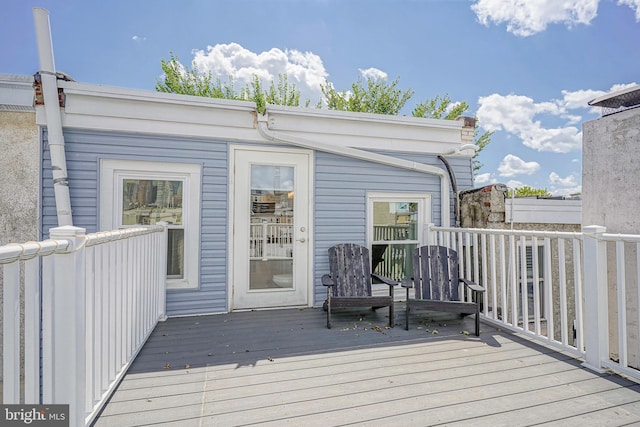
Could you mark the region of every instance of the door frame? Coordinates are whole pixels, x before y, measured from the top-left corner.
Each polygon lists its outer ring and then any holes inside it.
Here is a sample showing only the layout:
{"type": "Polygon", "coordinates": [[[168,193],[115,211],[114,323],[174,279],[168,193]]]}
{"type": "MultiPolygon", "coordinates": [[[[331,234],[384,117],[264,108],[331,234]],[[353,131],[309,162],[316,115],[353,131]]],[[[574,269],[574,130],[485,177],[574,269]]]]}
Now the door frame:
{"type": "MultiPolygon", "coordinates": [[[[313,262],[314,258],[315,241],[314,237],[315,229],[313,220],[314,216],[314,202],[315,198],[314,191],[314,150],[282,147],[270,147],[247,145],[232,145],[229,148],[228,181],[228,216],[227,220],[228,228],[227,252],[228,256],[227,271],[227,311],[233,311],[235,274],[235,256],[234,233],[236,216],[235,211],[236,194],[235,171],[237,152],[246,151],[289,154],[306,155],[308,159],[307,165],[308,183],[307,193],[309,200],[309,206],[307,213],[308,232],[307,237],[308,246],[306,263],[308,267],[306,276],[307,284],[307,300],[305,306],[309,307],[313,306],[315,296],[314,275],[315,267],[313,262]]],[[[240,311],[249,309],[236,309],[240,311]]]]}

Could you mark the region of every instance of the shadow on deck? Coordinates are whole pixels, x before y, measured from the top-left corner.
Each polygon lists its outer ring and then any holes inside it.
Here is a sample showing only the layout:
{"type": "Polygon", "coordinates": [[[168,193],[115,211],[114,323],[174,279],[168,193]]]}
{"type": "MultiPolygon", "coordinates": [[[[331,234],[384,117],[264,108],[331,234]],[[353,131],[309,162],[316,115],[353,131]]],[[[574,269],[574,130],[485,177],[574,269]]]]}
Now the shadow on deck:
{"type": "Polygon", "coordinates": [[[243,312],[197,317],[173,318],[158,325],[95,424],[99,426],[140,426],[144,425],[181,426],[287,425],[298,426],[365,425],[386,426],[437,425],[506,426],[552,424],[573,425],[626,425],[640,423],[640,385],[615,375],[599,375],[580,367],[580,362],[570,356],[484,324],[480,338],[473,335],[473,319],[432,313],[413,319],[411,331],[404,331],[404,309],[399,303],[395,329],[385,329],[387,310],[344,310],[333,315],[334,329],[326,330],[324,311],[314,308],[243,312]]]}

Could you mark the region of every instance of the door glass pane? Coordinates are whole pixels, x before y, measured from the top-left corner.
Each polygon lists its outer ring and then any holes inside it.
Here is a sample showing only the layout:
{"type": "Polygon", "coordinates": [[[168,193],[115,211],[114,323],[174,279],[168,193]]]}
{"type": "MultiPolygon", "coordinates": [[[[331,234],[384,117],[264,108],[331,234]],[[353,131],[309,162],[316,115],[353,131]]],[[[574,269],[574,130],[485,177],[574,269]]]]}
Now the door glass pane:
{"type": "Polygon", "coordinates": [[[372,262],[372,270],[376,273],[398,281],[412,274],[412,250],[417,247],[418,239],[417,221],[418,217],[418,202],[400,202],[374,201],[373,206],[373,243],[371,252],[372,262]]]}
{"type": "Polygon", "coordinates": [[[250,235],[250,275],[249,290],[292,288],[293,256],[294,182],[294,167],[253,164],[251,168],[251,196],[250,235]]]}

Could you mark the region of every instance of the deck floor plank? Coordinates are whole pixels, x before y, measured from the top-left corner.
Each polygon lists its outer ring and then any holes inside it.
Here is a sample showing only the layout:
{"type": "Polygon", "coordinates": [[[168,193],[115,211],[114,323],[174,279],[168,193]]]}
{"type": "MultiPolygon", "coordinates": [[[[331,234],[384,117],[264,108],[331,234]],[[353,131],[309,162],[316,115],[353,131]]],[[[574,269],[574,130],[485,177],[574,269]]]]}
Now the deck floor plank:
{"type": "Polygon", "coordinates": [[[170,319],[158,325],[95,424],[99,427],[156,425],[205,426],[275,425],[282,426],[396,425],[499,426],[551,425],[614,426],[640,423],[640,384],[615,375],[594,373],[581,367],[580,361],[566,354],[483,324],[480,338],[465,333],[473,328],[473,319],[432,313],[413,319],[409,332],[403,329],[403,313],[399,309],[395,328],[385,329],[387,310],[346,309],[333,314],[334,329],[326,330],[325,313],[318,309],[287,309],[170,319]]]}

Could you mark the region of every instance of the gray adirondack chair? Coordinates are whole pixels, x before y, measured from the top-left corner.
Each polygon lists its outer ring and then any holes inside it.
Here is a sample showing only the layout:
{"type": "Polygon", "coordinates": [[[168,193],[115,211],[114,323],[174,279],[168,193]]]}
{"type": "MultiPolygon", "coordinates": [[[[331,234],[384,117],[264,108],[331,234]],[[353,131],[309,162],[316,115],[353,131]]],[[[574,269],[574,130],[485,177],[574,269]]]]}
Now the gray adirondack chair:
{"type": "Polygon", "coordinates": [[[463,316],[475,313],[475,335],[479,336],[480,295],[485,291],[483,287],[466,279],[458,277],[458,255],[455,250],[441,246],[422,246],[413,250],[413,277],[403,279],[402,286],[407,290],[406,315],[406,322],[405,329],[409,330],[409,319],[412,310],[419,308],[434,311],[440,311],[458,313],[463,316]],[[459,294],[459,283],[463,283],[465,291],[470,288],[472,292],[472,301],[465,301],[459,294]],[[415,288],[415,298],[409,298],[409,292],[411,288],[415,288]]]}
{"type": "Polygon", "coordinates": [[[393,328],[394,316],[394,287],[399,283],[384,276],[371,273],[369,251],[366,247],[355,244],[344,243],[336,245],[328,249],[330,269],[330,274],[322,275],[322,284],[327,287],[327,299],[323,305],[327,313],[327,328],[331,329],[331,313],[334,308],[355,307],[372,307],[374,310],[381,307],[389,307],[389,319],[388,326],[393,328]],[[389,296],[372,296],[372,278],[389,286],[389,296]]]}

